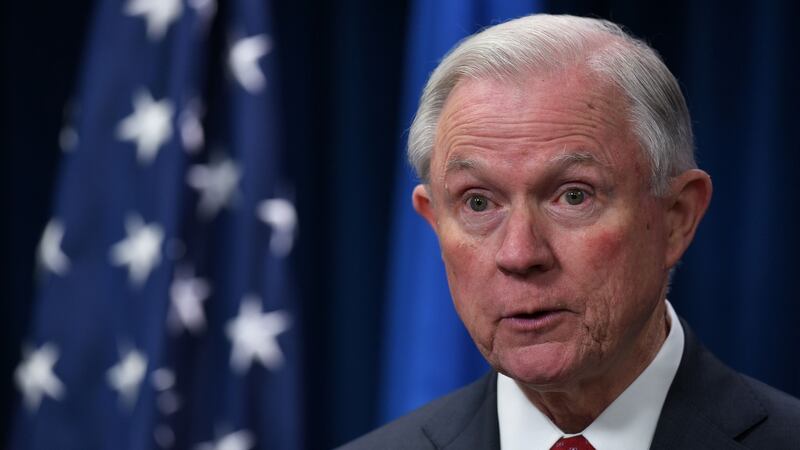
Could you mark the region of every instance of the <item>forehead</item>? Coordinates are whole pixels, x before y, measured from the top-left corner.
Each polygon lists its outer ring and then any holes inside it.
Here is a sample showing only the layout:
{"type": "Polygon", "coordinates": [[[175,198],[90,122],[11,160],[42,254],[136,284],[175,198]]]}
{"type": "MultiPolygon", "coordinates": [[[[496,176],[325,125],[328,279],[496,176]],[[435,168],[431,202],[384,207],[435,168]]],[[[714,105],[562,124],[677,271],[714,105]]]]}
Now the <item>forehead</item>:
{"type": "Polygon", "coordinates": [[[642,164],[643,155],[629,125],[627,101],[616,86],[602,80],[585,70],[574,68],[555,73],[522,77],[518,80],[466,79],[459,82],[445,103],[437,128],[431,171],[431,181],[445,175],[445,171],[465,160],[483,157],[501,158],[511,164],[518,164],[523,160],[541,159],[549,161],[557,158],[559,153],[579,154],[611,167],[642,164]]]}

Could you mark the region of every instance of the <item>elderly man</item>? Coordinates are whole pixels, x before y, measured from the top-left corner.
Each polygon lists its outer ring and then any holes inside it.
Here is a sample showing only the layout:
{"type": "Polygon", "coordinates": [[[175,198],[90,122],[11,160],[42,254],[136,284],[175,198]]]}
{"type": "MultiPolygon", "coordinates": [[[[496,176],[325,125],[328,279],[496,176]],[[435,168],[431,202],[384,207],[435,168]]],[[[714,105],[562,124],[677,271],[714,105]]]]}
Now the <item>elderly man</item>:
{"type": "Polygon", "coordinates": [[[690,116],[676,80],[653,50],[609,22],[578,17],[533,15],[491,27],[462,42],[447,55],[428,80],[409,138],[409,157],[423,183],[413,191],[413,205],[438,236],[455,307],[475,343],[494,371],[475,383],[347,445],[348,449],[434,448],[577,449],[800,448],[800,401],[729,369],[703,349],[666,300],[670,273],[688,247],[711,198],[711,178],[695,166],[690,116]]]}

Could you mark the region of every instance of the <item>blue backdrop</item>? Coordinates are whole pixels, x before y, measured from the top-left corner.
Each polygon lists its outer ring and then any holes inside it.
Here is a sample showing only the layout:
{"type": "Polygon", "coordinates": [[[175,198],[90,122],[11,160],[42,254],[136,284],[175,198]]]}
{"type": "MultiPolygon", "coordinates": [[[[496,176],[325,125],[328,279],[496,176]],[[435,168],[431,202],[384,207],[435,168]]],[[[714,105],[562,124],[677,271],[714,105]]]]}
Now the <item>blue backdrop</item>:
{"type": "MultiPolygon", "coordinates": [[[[478,374],[485,369],[453,315],[431,232],[410,213],[410,172],[401,155],[407,126],[424,75],[454,41],[482,26],[528,11],[564,12],[605,17],[621,23],[657,48],[682,84],[693,116],[699,164],[711,174],[716,189],[711,207],[675,278],[670,300],[707,345],[732,366],[791,393],[800,396],[800,365],[793,356],[800,339],[800,302],[793,282],[800,241],[794,227],[800,208],[793,196],[800,164],[800,147],[793,135],[800,96],[800,64],[795,47],[800,31],[793,23],[800,6],[788,1],[683,1],[654,5],[631,1],[550,0],[545,2],[435,1],[300,0],[292,2],[241,2],[252,9],[242,23],[271,24],[275,56],[258,67],[274,74],[274,117],[259,119],[258,125],[278,124],[283,164],[259,161],[248,166],[268,167],[259,183],[285,182],[258,195],[271,198],[292,194],[299,218],[291,268],[296,276],[283,278],[295,304],[296,335],[286,333],[278,341],[291,355],[293,375],[280,396],[261,385],[271,372],[256,361],[244,388],[263,393],[256,407],[232,400],[221,414],[234,419],[228,428],[204,434],[179,433],[184,419],[172,419],[178,442],[209,442],[241,429],[257,429],[244,443],[275,422],[257,420],[275,410],[303,439],[284,438],[285,447],[329,449],[478,374]]],[[[76,96],[81,73],[106,69],[91,67],[90,31],[102,19],[101,4],[127,5],[128,1],[83,1],[53,4],[47,15],[29,1],[3,3],[5,53],[2,168],[3,243],[2,362],[2,440],[9,443],[11,427],[19,434],[30,417],[13,380],[23,356],[23,341],[40,351],[54,325],[67,338],[76,334],[75,323],[39,319],[59,303],[46,279],[35,278],[35,248],[52,216],[86,217],[62,208],[69,196],[63,181],[72,164],[58,147],[68,98],[76,96]]],[[[248,282],[237,269],[224,274],[243,284],[225,300],[207,299],[210,361],[230,372],[230,348],[223,326],[237,316],[244,291],[259,291],[264,314],[278,308],[267,297],[276,288],[248,282]]],[[[218,19],[209,30],[209,42],[183,54],[208,62],[193,69],[221,106],[233,92],[219,87],[232,80],[219,58],[235,39],[218,19]]],[[[151,419],[169,378],[148,363],[146,371],[150,400],[141,400],[133,422],[114,418],[114,426],[141,432],[134,448],[160,448],[153,434],[160,422],[151,419]]],[[[188,347],[196,358],[202,341],[187,332],[174,343],[161,316],[155,315],[147,329],[133,333],[135,346],[162,356],[188,347]]],[[[167,314],[167,288],[177,262],[164,258],[150,285],[130,299],[161,302],[167,314]]],[[[230,247],[258,257],[256,266],[269,263],[269,229],[254,213],[249,239],[254,248],[230,247]]],[[[99,383],[122,355],[116,340],[106,341],[96,361],[99,383]]],[[[121,215],[113,228],[98,225],[97,240],[112,245],[126,236],[121,215]]],[[[186,215],[196,212],[194,188],[184,184],[181,196],[153,197],[164,204],[178,198],[186,215]]],[[[203,121],[222,139],[247,130],[221,127],[228,116],[218,111],[203,121]]],[[[118,105],[114,123],[133,111],[131,92],[121,91],[103,101],[118,105]]],[[[182,168],[210,163],[211,148],[169,161],[182,168]]],[[[182,72],[174,67],[152,93],[154,100],[164,99],[182,72]]],[[[213,265],[198,265],[209,277],[240,260],[235,250],[213,265]]],[[[57,418],[58,388],[42,397],[39,410],[57,418]]],[[[240,237],[218,226],[208,233],[209,242],[237,242],[240,237]]],[[[66,356],[62,352],[52,368],[69,392],[66,356]]],[[[219,2],[217,18],[236,18],[235,2],[219,2]]],[[[81,91],[102,100],[103,90],[92,82],[81,91]]],[[[147,203],[149,186],[126,200],[147,203]]],[[[66,255],[80,247],[66,230],[66,255]]],[[[83,340],[104,338],[82,326],[83,340]]],[[[130,156],[130,168],[136,168],[134,143],[128,141],[130,156]]],[[[208,2],[182,0],[185,11],[208,2]]],[[[249,152],[234,145],[227,154],[238,157],[249,152]]],[[[130,51],[112,54],[117,61],[130,61],[130,51]]],[[[237,377],[219,372],[228,387],[237,377]]],[[[257,439],[258,448],[280,448],[257,439]]],[[[113,389],[108,392],[111,407],[117,408],[113,389]]],[[[186,378],[176,368],[176,387],[186,378]]],[[[143,220],[151,224],[161,207],[143,220]]],[[[117,266],[119,283],[128,273],[117,266]]],[[[211,411],[210,404],[199,403],[198,410],[211,411]]],[[[18,440],[19,448],[38,448],[18,440]]],[[[89,294],[96,284],[82,284],[89,294]]]]}

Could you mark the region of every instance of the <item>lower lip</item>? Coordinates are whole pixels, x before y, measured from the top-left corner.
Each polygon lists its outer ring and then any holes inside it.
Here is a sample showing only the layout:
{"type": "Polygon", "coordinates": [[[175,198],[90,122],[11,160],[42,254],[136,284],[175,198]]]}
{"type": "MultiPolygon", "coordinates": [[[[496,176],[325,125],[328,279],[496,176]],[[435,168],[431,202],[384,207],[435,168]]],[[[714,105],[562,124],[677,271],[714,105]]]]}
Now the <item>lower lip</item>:
{"type": "Polygon", "coordinates": [[[555,310],[548,311],[534,315],[521,315],[508,317],[503,320],[516,330],[527,332],[544,332],[556,325],[565,318],[567,314],[567,310],[555,310]]]}

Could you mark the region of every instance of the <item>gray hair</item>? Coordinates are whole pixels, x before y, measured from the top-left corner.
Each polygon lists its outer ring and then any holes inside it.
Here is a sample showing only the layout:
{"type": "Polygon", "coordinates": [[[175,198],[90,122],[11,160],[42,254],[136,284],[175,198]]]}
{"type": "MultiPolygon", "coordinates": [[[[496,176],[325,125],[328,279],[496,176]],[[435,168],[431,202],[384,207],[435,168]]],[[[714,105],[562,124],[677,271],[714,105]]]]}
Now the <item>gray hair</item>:
{"type": "Polygon", "coordinates": [[[537,14],[516,19],[490,27],[463,40],[448,53],[431,75],[424,89],[419,106],[409,132],[408,157],[422,183],[430,182],[430,164],[438,120],[447,98],[460,80],[484,78],[517,79],[526,74],[547,72],[582,64],[603,79],[616,84],[627,97],[629,105],[629,121],[651,165],[651,187],[654,194],[662,195],[667,192],[670,178],[696,166],[694,158],[692,128],[687,106],[676,80],[655,51],[643,42],[629,35],[617,25],[608,21],[581,17],[537,14]]]}

